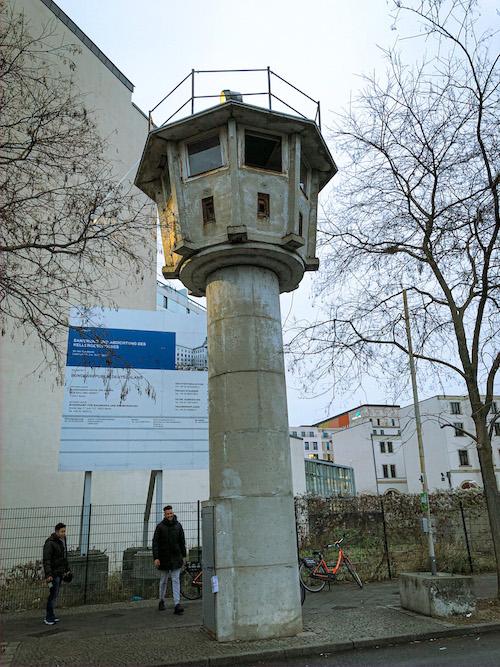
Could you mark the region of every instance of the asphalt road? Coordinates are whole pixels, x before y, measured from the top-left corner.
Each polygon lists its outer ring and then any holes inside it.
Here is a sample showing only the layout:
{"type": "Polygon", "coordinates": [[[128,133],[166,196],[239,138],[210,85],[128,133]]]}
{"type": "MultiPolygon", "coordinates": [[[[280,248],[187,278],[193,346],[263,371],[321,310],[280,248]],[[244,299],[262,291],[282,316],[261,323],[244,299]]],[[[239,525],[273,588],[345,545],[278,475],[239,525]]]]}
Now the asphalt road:
{"type": "Polygon", "coordinates": [[[349,652],[319,656],[315,658],[303,658],[277,662],[260,662],[250,663],[247,667],[388,667],[500,667],[500,632],[487,634],[419,642],[409,644],[361,650],[354,650],[349,652]]]}

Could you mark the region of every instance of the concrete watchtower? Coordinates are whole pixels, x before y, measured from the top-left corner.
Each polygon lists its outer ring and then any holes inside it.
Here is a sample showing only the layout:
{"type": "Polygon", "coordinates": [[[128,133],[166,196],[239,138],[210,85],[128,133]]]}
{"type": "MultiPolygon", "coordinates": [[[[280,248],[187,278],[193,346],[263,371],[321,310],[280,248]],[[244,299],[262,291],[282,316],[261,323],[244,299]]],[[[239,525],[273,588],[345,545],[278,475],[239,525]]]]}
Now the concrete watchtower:
{"type": "Polygon", "coordinates": [[[210,499],[214,507],[215,543],[215,566],[220,589],[216,596],[216,635],[219,640],[253,639],[295,635],[302,629],[291,471],[279,293],[296,289],[305,271],[319,268],[315,255],[318,193],[336,172],[335,164],[315,122],[233,100],[154,130],[149,134],[135,184],[158,204],[166,263],[163,273],[166,278],[178,278],[196,296],[206,295],[208,315],[210,480],[210,499]]]}

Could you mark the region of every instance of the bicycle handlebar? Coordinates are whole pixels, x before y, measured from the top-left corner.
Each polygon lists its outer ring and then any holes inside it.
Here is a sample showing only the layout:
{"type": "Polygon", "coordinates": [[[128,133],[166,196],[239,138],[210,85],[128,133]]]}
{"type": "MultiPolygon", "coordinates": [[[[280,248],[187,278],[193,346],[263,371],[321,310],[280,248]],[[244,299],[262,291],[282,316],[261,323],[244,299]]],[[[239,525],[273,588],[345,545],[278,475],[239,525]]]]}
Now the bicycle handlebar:
{"type": "Polygon", "coordinates": [[[344,539],[343,537],[340,539],[332,544],[328,544],[323,548],[331,548],[335,547],[338,548],[343,541],[344,539]]]}

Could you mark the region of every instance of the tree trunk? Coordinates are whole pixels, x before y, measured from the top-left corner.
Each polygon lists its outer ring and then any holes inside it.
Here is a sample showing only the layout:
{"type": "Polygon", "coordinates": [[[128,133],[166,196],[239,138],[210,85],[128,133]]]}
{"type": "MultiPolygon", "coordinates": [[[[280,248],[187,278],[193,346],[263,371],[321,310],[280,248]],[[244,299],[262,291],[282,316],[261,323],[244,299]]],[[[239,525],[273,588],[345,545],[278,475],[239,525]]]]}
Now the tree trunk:
{"type": "Polygon", "coordinates": [[[496,479],[492,455],[491,441],[489,437],[485,418],[479,417],[476,422],[477,443],[477,447],[482,476],[493,545],[496,561],[497,583],[497,597],[500,598],[500,495],[496,479]]]}

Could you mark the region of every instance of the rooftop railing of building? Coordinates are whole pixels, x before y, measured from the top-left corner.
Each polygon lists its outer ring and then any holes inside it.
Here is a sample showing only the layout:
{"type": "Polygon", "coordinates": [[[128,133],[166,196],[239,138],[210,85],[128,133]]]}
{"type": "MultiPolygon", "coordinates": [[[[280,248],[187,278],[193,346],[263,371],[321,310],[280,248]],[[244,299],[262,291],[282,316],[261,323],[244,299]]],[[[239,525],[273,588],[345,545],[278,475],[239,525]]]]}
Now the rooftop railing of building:
{"type": "Polygon", "coordinates": [[[247,69],[234,69],[192,70],[157,103],[149,112],[149,131],[184,118],[214,106],[214,101],[220,101],[224,91],[233,96],[221,100],[235,99],[235,95],[240,96],[239,101],[250,102],[248,98],[252,99],[252,104],[274,111],[286,112],[315,122],[321,131],[321,110],[319,102],[296,86],[275,72],[269,66],[265,68],[247,69]],[[154,113],[156,117],[164,113],[167,118],[157,123],[153,118],[154,113]],[[244,90],[240,87],[242,83],[246,84],[244,90]]]}

